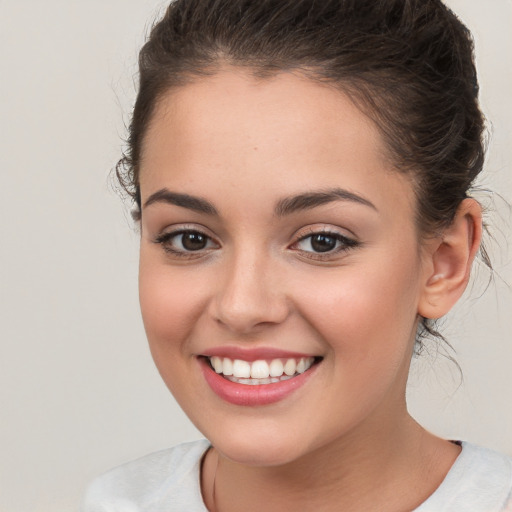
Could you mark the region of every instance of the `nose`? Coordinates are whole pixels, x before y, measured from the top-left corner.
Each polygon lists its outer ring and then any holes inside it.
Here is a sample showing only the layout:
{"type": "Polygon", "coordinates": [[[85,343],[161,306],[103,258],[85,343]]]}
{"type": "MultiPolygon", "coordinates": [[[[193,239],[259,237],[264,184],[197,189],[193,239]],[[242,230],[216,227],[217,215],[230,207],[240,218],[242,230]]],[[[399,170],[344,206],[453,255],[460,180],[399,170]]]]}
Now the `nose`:
{"type": "Polygon", "coordinates": [[[266,326],[278,325],[284,321],[289,314],[289,304],[279,276],[279,272],[268,255],[250,255],[246,251],[230,261],[226,261],[219,284],[219,289],[211,304],[211,312],[214,320],[224,328],[238,335],[247,335],[257,332],[266,326]]]}

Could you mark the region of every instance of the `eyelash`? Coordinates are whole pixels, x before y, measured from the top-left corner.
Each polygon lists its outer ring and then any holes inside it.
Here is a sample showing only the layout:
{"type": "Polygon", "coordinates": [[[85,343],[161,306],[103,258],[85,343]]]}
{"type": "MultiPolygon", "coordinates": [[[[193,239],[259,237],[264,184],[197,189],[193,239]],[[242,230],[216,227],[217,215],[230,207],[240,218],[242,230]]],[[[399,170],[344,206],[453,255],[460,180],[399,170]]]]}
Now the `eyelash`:
{"type": "Polygon", "coordinates": [[[308,254],[307,258],[318,260],[326,260],[331,258],[335,255],[346,252],[361,245],[362,244],[358,241],[333,231],[318,229],[311,229],[310,232],[300,237],[291,247],[297,247],[302,242],[311,238],[310,244],[312,244],[312,239],[316,236],[322,236],[328,238],[334,239],[338,246],[333,249],[335,250],[329,250],[324,252],[306,251],[303,250],[300,252],[308,254]]]}
{"type": "Polygon", "coordinates": [[[165,252],[170,254],[175,257],[192,259],[203,256],[205,250],[212,249],[206,247],[197,251],[176,249],[172,247],[171,242],[173,238],[189,234],[198,235],[206,239],[206,245],[212,242],[217,245],[209,235],[197,229],[181,229],[161,234],[155,238],[154,243],[161,245],[165,252]]]}
{"type": "MultiPolygon", "coordinates": [[[[361,243],[353,239],[332,231],[326,230],[311,229],[310,232],[302,236],[289,247],[295,250],[299,251],[303,254],[307,254],[306,258],[317,260],[327,260],[340,253],[346,252],[361,245],[361,243]],[[306,240],[311,239],[316,236],[321,236],[335,240],[337,246],[332,250],[328,250],[324,252],[307,251],[298,248],[298,245],[306,240]]],[[[192,259],[200,257],[213,248],[207,245],[212,243],[218,246],[211,236],[198,229],[179,229],[174,231],[160,234],[154,239],[154,243],[161,245],[166,253],[168,253],[175,257],[192,259]],[[196,250],[176,249],[170,243],[174,238],[188,234],[197,235],[205,238],[207,246],[205,248],[196,250]]]]}

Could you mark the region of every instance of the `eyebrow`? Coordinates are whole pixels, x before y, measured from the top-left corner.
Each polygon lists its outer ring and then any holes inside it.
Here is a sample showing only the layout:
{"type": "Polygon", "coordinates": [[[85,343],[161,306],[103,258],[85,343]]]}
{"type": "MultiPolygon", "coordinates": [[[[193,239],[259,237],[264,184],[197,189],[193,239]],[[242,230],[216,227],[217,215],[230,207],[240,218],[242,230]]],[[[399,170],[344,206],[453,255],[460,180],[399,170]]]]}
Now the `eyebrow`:
{"type": "MultiPolygon", "coordinates": [[[[347,190],[339,188],[328,189],[328,190],[308,192],[284,198],[278,201],[275,208],[275,214],[280,217],[288,215],[300,211],[311,209],[335,201],[347,201],[367,206],[377,211],[375,205],[365,198],[347,190]]],[[[215,216],[219,215],[218,211],[212,203],[205,199],[187,194],[172,192],[164,187],[150,196],[145,202],[143,206],[145,208],[155,203],[161,203],[170,204],[186,208],[201,213],[215,216]]]]}
{"type": "Polygon", "coordinates": [[[299,211],[311,209],[335,201],[347,201],[367,206],[378,211],[374,204],[365,198],[347,190],[339,188],[327,189],[329,190],[309,192],[281,199],[276,205],[275,212],[277,216],[285,216],[299,211]]]}
{"type": "Polygon", "coordinates": [[[145,208],[155,203],[161,203],[170,204],[189,209],[200,213],[217,216],[218,212],[212,203],[202,198],[176,192],[172,192],[165,188],[164,188],[152,194],[145,202],[143,206],[145,208]]]}

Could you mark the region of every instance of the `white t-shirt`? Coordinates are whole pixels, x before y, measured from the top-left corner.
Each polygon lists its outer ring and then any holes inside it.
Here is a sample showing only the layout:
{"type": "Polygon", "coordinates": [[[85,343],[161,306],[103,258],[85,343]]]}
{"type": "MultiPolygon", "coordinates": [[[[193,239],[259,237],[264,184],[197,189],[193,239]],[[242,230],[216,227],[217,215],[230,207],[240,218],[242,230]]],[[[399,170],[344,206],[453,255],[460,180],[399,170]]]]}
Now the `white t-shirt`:
{"type": "MultiPolygon", "coordinates": [[[[113,469],[96,479],[89,487],[82,505],[81,512],[208,512],[203,502],[200,487],[200,463],[203,455],[210,445],[207,440],[200,440],[151,454],[113,469]]],[[[420,506],[414,512],[512,512],[512,458],[492,451],[463,442],[461,453],[438,489],[420,506]]]]}

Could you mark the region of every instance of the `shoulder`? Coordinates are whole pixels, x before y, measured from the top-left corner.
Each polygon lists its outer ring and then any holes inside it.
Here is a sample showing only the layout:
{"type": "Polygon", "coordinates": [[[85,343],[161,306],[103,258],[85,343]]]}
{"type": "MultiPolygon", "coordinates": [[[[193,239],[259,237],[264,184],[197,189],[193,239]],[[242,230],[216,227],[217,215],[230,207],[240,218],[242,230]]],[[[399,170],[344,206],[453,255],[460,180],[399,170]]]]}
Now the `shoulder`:
{"type": "Polygon", "coordinates": [[[100,476],[89,485],[82,504],[81,512],[133,512],[168,511],[177,512],[183,510],[202,512],[206,510],[202,501],[200,487],[200,461],[209,446],[208,440],[201,440],[179,445],[173,448],[153,453],[115,468],[100,476]]]}
{"type": "Polygon", "coordinates": [[[442,484],[436,491],[416,512],[455,512],[463,510],[467,512],[512,512],[512,458],[494,451],[463,442],[461,453],[450,470],[442,484]]]}

